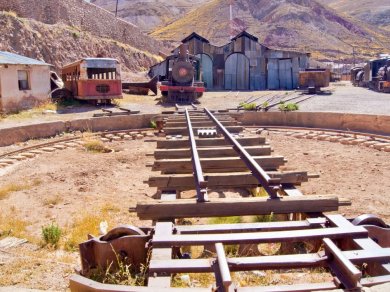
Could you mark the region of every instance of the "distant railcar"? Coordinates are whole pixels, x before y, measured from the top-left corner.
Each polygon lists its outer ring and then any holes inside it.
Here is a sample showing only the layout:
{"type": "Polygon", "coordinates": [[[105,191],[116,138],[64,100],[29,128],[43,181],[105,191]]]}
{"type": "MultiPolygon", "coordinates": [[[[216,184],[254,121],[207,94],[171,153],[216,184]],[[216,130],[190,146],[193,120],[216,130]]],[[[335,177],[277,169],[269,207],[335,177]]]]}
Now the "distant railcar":
{"type": "Polygon", "coordinates": [[[366,65],[362,68],[352,68],[351,73],[352,83],[356,86],[367,87],[371,89],[376,91],[390,93],[390,57],[386,57],[380,59],[372,60],[366,63],[366,65]]]}
{"type": "Polygon", "coordinates": [[[63,67],[61,75],[67,90],[70,91],[75,99],[90,101],[95,104],[102,103],[110,103],[114,99],[122,99],[122,88],[120,64],[116,59],[106,58],[85,58],[70,64],[63,67]]]}
{"type": "Polygon", "coordinates": [[[304,71],[300,71],[299,74],[299,88],[303,89],[307,89],[310,93],[314,93],[319,92],[321,88],[327,87],[329,86],[330,78],[330,70],[328,69],[307,69],[304,71]]]}

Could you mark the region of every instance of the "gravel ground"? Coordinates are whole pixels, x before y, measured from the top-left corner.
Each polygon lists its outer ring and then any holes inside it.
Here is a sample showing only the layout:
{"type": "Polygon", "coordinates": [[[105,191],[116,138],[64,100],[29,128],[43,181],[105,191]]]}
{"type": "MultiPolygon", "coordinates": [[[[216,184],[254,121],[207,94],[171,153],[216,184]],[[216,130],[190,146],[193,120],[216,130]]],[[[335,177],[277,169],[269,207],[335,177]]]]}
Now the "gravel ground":
{"type": "MultiPolygon", "coordinates": [[[[321,95],[316,96],[299,104],[300,111],[313,112],[335,112],[365,114],[390,115],[390,94],[378,93],[364,88],[354,87],[348,82],[340,82],[338,83],[333,83],[330,87],[325,89],[326,93],[321,95]]],[[[236,108],[240,103],[248,100],[260,105],[267,100],[269,104],[276,103],[282,99],[288,99],[294,97],[303,97],[293,101],[299,101],[307,96],[298,91],[270,91],[236,92],[221,91],[219,92],[206,92],[200,100],[200,106],[212,109],[219,109],[236,108]]],[[[69,107],[56,112],[42,112],[42,110],[34,110],[22,112],[22,114],[10,116],[6,118],[0,119],[0,129],[17,126],[48,121],[67,120],[92,117],[94,113],[101,113],[101,108],[88,105],[82,105],[75,107],[69,107]]],[[[152,113],[158,113],[164,110],[174,110],[174,105],[161,105],[159,101],[159,96],[143,96],[129,95],[125,94],[124,99],[119,101],[119,106],[138,111],[145,114],[152,113]]],[[[277,105],[270,110],[276,111],[279,109],[277,105]]]]}

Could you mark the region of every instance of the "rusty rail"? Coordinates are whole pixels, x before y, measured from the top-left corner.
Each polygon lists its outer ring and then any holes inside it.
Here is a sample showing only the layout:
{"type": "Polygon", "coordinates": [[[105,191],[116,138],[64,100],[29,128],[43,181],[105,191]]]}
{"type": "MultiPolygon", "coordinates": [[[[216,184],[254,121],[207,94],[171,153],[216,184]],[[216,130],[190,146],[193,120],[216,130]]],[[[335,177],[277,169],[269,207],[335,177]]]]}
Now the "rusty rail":
{"type": "Polygon", "coordinates": [[[193,130],[191,123],[191,119],[187,107],[185,113],[188,131],[189,133],[189,137],[192,159],[193,171],[195,179],[195,183],[197,194],[197,202],[208,202],[207,186],[207,182],[204,178],[199,156],[194,135],[193,130]]]}
{"type": "Polygon", "coordinates": [[[257,162],[253,158],[228,131],[209,110],[205,108],[204,110],[205,112],[215,124],[216,126],[225,138],[227,140],[233,145],[234,150],[238,153],[240,157],[245,163],[252,173],[256,178],[271,198],[277,198],[277,192],[280,188],[280,179],[275,178],[271,178],[257,162]]]}

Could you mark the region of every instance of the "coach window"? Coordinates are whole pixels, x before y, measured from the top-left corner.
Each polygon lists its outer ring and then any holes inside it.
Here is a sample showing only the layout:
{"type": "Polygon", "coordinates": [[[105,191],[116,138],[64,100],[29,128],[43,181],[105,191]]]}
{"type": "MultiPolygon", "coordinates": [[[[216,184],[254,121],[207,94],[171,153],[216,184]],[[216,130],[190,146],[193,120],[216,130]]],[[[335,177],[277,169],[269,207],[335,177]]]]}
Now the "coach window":
{"type": "Polygon", "coordinates": [[[26,70],[18,70],[18,80],[19,90],[30,90],[29,76],[29,72],[26,70]]]}

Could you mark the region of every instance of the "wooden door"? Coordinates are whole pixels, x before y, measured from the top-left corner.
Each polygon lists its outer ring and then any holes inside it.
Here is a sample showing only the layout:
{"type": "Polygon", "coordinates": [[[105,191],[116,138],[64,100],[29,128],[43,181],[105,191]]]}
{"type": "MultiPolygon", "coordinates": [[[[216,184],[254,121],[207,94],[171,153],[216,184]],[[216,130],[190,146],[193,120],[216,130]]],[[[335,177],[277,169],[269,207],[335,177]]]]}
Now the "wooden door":
{"type": "Polygon", "coordinates": [[[200,58],[201,67],[202,73],[202,80],[205,84],[205,86],[207,89],[211,89],[214,87],[213,84],[213,64],[212,60],[209,55],[203,54],[199,54],[195,56],[199,58],[200,58]]]}
{"type": "Polygon", "coordinates": [[[276,90],[280,88],[279,75],[279,64],[278,59],[269,59],[268,62],[268,89],[272,90],[276,90]]]}
{"type": "Polygon", "coordinates": [[[292,70],[292,60],[290,59],[283,59],[279,60],[279,73],[280,89],[286,90],[290,90],[293,89],[292,70]]]}
{"type": "Polygon", "coordinates": [[[250,74],[249,59],[245,55],[238,53],[234,53],[228,57],[225,63],[225,90],[250,90],[250,74]]]}

